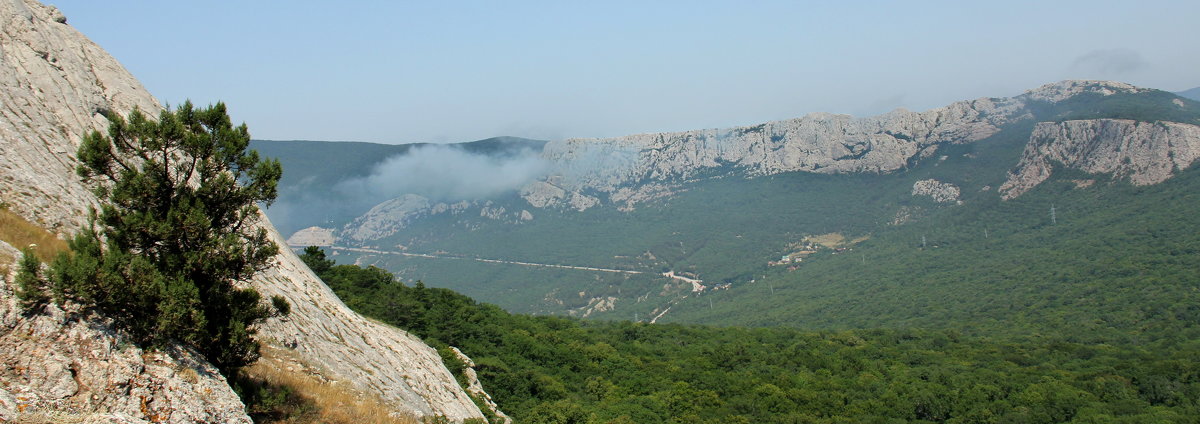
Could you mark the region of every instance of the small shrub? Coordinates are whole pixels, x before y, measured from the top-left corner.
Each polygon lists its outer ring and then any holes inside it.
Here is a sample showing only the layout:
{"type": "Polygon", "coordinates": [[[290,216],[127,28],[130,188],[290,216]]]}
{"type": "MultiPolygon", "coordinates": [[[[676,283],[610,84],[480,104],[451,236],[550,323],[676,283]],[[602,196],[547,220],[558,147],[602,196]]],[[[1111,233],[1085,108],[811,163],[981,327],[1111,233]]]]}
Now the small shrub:
{"type": "Polygon", "coordinates": [[[278,316],[286,316],[290,314],[290,305],[288,301],[282,296],[278,295],[271,296],[271,301],[272,305],[276,312],[278,316]]]}
{"type": "Polygon", "coordinates": [[[32,310],[41,307],[49,301],[49,296],[45,293],[44,282],[41,276],[41,263],[32,249],[27,247],[22,251],[23,255],[19,265],[18,273],[15,280],[16,286],[15,294],[19,301],[21,306],[27,310],[32,310]]]}

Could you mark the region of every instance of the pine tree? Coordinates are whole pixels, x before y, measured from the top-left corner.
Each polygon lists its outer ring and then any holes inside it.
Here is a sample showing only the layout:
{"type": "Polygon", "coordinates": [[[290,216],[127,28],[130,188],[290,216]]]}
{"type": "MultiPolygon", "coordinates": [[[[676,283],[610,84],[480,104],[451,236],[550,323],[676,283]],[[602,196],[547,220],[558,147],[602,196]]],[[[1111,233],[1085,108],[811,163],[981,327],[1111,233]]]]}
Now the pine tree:
{"type": "Polygon", "coordinates": [[[15,279],[16,287],[15,294],[21,306],[27,310],[34,310],[42,306],[49,301],[49,297],[45,293],[43,288],[44,282],[41,276],[41,264],[32,248],[22,249],[22,258],[19,264],[17,275],[15,279]]]}
{"type": "Polygon", "coordinates": [[[258,358],[258,344],[253,340],[254,325],[273,313],[255,290],[245,285],[254,274],[266,268],[279,249],[268,237],[267,229],[254,225],[261,219],[257,204],[268,204],[274,200],[281,169],[277,161],[260,159],[256,151],[246,151],[250,138],[246,125],[233,126],[222,103],[197,110],[190,102],[162,112],[156,122],[136,109],[125,118],[110,113],[108,133],[93,132],[85,137],[78,152],[80,177],[91,184],[102,205],[92,213],[92,227],[81,232],[69,243],[71,254],[62,254],[51,264],[53,289],[57,298],[73,300],[111,317],[141,343],[152,345],[181,342],[196,349],[228,376],[258,358]]]}

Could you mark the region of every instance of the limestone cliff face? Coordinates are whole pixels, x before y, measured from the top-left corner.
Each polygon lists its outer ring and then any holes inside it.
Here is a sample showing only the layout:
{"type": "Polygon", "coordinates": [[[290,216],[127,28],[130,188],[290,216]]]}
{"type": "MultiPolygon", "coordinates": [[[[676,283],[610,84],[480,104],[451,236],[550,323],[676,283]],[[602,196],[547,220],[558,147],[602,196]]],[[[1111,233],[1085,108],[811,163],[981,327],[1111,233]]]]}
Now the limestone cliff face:
{"type": "MultiPolygon", "coordinates": [[[[109,110],[125,115],[135,107],[156,114],[162,107],[115,59],[70,26],[57,10],[30,0],[0,0],[0,151],[0,200],[26,219],[65,235],[84,226],[86,209],[97,201],[74,173],[75,153],[82,136],[94,129],[103,130],[107,125],[102,113],[109,110]]],[[[0,310],[0,343],[14,343],[0,348],[0,369],[11,373],[0,375],[0,411],[80,413],[116,410],[121,419],[175,422],[247,422],[240,402],[216,372],[187,352],[172,351],[149,356],[123,343],[100,323],[63,321],[55,315],[30,319],[13,314],[10,306],[0,310]],[[101,378],[113,378],[125,392],[108,392],[90,378],[80,378],[81,371],[104,370],[101,378]],[[148,395],[146,409],[136,396],[148,395]],[[20,404],[37,398],[36,408],[20,404]],[[155,414],[167,410],[178,411],[165,417],[155,414]],[[66,375],[73,376],[76,389],[72,389],[66,375]]],[[[252,284],[266,296],[282,295],[292,303],[292,315],[269,322],[259,332],[263,339],[294,349],[300,359],[363,392],[377,395],[400,411],[420,416],[441,415],[456,421],[483,416],[442,363],[436,351],[405,332],[367,320],[348,309],[287,249],[276,258],[277,266],[257,277],[252,284]]],[[[0,305],[12,305],[12,295],[6,284],[0,292],[0,305]]],[[[284,247],[284,240],[272,231],[276,242],[284,247]]]]}
{"type": "Polygon", "coordinates": [[[1064,81],[1046,85],[1011,98],[986,98],[957,102],[944,107],[922,112],[901,110],[866,118],[820,113],[790,120],[770,122],[755,126],[670,133],[642,134],[607,139],[570,139],[547,143],[543,155],[556,164],[555,174],[523,188],[521,194],[533,207],[570,207],[581,210],[606,201],[627,209],[639,201],[660,197],[674,189],[672,182],[690,178],[726,166],[750,177],[796,171],[823,173],[886,173],[904,168],[913,160],[931,156],[940,143],[966,143],[981,140],[999,131],[1003,124],[1033,117],[1028,107],[1033,102],[1059,102],[1083,93],[1113,94],[1145,91],[1127,84],[1101,81],[1064,81]],[[581,193],[600,193],[602,198],[589,197],[581,193]],[[594,201],[578,202],[580,195],[594,201]]]}
{"type": "MultiPolygon", "coordinates": [[[[647,185],[652,193],[641,193],[631,182],[667,182],[691,177],[719,167],[734,167],[750,177],[796,171],[823,173],[869,172],[876,173],[891,172],[905,167],[911,158],[932,153],[931,146],[943,142],[970,142],[985,138],[998,131],[1000,126],[1025,115],[1023,98],[989,99],[958,102],[925,113],[898,110],[879,116],[864,118],[821,113],[790,120],[770,122],[756,126],[657,134],[643,134],[607,139],[570,139],[546,144],[544,156],[559,165],[556,175],[528,186],[521,194],[535,207],[561,205],[579,192],[596,191],[610,195],[620,193],[615,201],[625,204],[632,200],[657,197],[656,193],[670,192],[670,187],[647,185]]],[[[590,208],[593,204],[573,204],[578,209],[590,208]]]]}
{"type": "Polygon", "coordinates": [[[345,230],[340,234],[341,238],[348,239],[360,243],[385,237],[395,233],[416,217],[428,213],[432,206],[429,200],[422,196],[414,194],[407,194],[381,203],[375,206],[366,213],[347,225],[345,230]]]}
{"type": "Polygon", "coordinates": [[[110,110],[125,114],[137,107],[149,111],[158,111],[158,103],[131,74],[98,46],[65,23],[65,19],[57,9],[24,0],[0,0],[0,150],[0,192],[13,210],[54,231],[68,231],[81,227],[85,222],[85,210],[96,201],[71,170],[75,163],[74,154],[83,135],[93,130],[107,128],[102,111],[110,110]]]}
{"type": "Polygon", "coordinates": [[[1097,119],[1059,122],[1045,122],[1037,124],[1016,168],[1000,188],[1003,198],[1009,199],[1022,194],[1049,178],[1053,168],[1057,164],[1091,173],[1106,173],[1138,185],[1157,184],[1173,176],[1176,171],[1189,167],[1200,155],[1200,126],[1170,122],[1140,122],[1129,120],[1097,119]]]}

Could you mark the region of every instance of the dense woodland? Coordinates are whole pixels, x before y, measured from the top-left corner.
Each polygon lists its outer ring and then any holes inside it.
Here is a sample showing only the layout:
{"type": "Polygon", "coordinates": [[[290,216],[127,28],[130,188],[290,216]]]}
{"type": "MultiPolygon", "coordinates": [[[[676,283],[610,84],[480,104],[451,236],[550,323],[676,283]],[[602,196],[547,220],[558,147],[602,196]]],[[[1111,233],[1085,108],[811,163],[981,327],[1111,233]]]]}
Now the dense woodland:
{"type": "MultiPolygon", "coordinates": [[[[522,423],[661,422],[781,422],[1017,422],[1032,423],[1079,422],[1187,422],[1200,414],[1200,341],[1182,340],[1170,347],[1081,343],[1054,336],[1035,340],[965,336],[954,330],[925,331],[908,329],[813,332],[782,328],[738,328],[585,321],[556,317],[512,314],[448,290],[401,283],[381,269],[335,264],[314,248],[302,257],[352,309],[413,332],[436,346],[456,345],[475,360],[482,382],[503,409],[522,423]]],[[[462,368],[451,359],[450,369],[462,368]]]]}

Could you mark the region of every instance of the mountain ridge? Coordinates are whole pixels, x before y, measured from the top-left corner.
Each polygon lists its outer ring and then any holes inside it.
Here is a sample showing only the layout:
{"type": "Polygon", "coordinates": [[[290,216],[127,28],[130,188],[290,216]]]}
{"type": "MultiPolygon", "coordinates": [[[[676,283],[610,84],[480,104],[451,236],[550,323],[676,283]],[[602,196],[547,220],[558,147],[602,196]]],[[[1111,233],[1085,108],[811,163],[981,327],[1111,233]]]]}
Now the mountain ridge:
{"type": "Polygon", "coordinates": [[[923,112],[912,112],[900,109],[880,115],[862,118],[828,113],[813,113],[800,118],[726,129],[644,134],[598,139],[568,139],[547,144],[544,154],[551,161],[563,165],[549,178],[522,188],[522,196],[536,207],[571,205],[577,209],[585,209],[603,201],[622,204],[627,208],[662,188],[654,186],[648,193],[634,188],[632,193],[618,191],[634,182],[647,180],[662,182],[689,176],[703,169],[730,166],[742,168],[750,177],[797,171],[823,173],[869,172],[891,172],[907,167],[911,162],[932,156],[939,144],[976,142],[999,131],[999,127],[1017,120],[1032,118],[1031,106],[1036,103],[1059,103],[1087,93],[1108,96],[1119,93],[1134,94],[1151,91],[1124,83],[1108,81],[1068,80],[1041,86],[1010,98],[985,98],[961,101],[923,112]],[[591,168],[575,166],[572,162],[600,161],[591,168]],[[569,202],[580,195],[594,200],[569,202]],[[590,191],[600,193],[605,199],[583,194],[590,191]]]}
{"type": "MultiPolygon", "coordinates": [[[[907,226],[949,209],[1010,201],[1062,173],[1116,173],[1118,178],[1078,176],[1079,186],[1161,182],[1191,167],[1197,151],[1195,129],[1200,121],[1200,104],[1163,91],[1104,81],[1064,81],[1040,86],[1011,98],[982,98],[928,111],[921,120],[916,112],[898,111],[857,121],[848,115],[814,114],[804,123],[821,131],[793,132],[795,150],[819,158],[808,162],[776,160],[785,154],[761,147],[771,143],[769,124],[731,129],[642,135],[600,140],[551,141],[542,158],[567,157],[561,162],[550,161],[549,174],[501,197],[453,202],[400,195],[365,214],[310,229],[312,236],[358,263],[385,267],[406,278],[488,299],[514,312],[557,313],[603,319],[670,316],[682,312],[673,302],[713,290],[737,289],[775,271],[782,258],[807,261],[804,240],[834,234],[851,241],[907,226]],[[754,145],[773,164],[807,164],[809,171],[761,166],[756,156],[742,163],[714,159],[743,156],[752,149],[730,149],[754,145]],[[800,134],[830,138],[819,143],[836,144],[829,149],[805,148],[800,134]],[[690,282],[661,276],[672,273],[700,281],[695,293],[690,282]],[[582,271],[590,268],[639,271],[620,274],[582,271]],[[742,139],[729,144],[721,134],[742,139]],[[833,164],[812,170],[821,160],[833,164]]],[[[805,266],[788,262],[787,269],[805,266]]]]}

